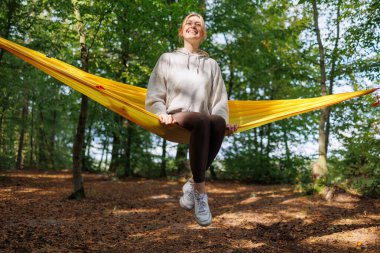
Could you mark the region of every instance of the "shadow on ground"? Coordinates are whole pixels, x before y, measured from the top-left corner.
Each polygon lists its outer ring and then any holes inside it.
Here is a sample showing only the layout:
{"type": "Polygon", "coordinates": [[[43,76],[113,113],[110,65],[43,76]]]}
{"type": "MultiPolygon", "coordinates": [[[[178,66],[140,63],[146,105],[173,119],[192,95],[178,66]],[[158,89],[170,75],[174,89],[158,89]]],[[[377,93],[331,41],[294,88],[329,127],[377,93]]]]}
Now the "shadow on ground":
{"type": "Polygon", "coordinates": [[[343,196],[337,201],[327,202],[317,197],[307,197],[293,191],[292,186],[282,185],[261,186],[214,182],[208,184],[210,203],[214,218],[212,226],[204,228],[195,223],[192,212],[186,212],[179,207],[178,202],[183,182],[160,180],[130,179],[123,181],[114,181],[107,177],[87,174],[85,178],[86,199],[82,201],[73,201],[67,200],[71,190],[71,177],[70,173],[54,172],[50,173],[17,171],[0,173],[0,252],[7,252],[354,252],[380,252],[380,199],[360,199],[349,196],[343,196]]]}

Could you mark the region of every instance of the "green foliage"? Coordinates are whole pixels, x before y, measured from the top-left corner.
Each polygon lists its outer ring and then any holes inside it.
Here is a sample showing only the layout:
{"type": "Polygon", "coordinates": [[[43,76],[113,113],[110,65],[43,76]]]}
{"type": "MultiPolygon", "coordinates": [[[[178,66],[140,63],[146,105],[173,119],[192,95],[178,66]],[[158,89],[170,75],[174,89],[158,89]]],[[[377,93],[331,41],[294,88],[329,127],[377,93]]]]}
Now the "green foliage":
{"type": "Polygon", "coordinates": [[[378,137],[379,132],[378,125],[374,124],[374,127],[366,127],[354,135],[344,138],[346,150],[339,150],[336,154],[331,171],[330,179],[333,184],[340,184],[349,189],[354,189],[359,193],[365,196],[376,197],[380,197],[380,155],[379,157],[380,149],[380,141],[378,137]]]}
{"type": "MultiPolygon", "coordinates": [[[[318,80],[318,56],[311,19],[310,1],[239,1],[235,0],[205,1],[195,0],[173,1],[162,0],[146,1],[139,0],[103,1],[80,0],[75,3],[80,8],[90,54],[89,71],[97,75],[145,88],[151,72],[160,54],[183,45],[178,38],[178,28],[183,18],[192,10],[205,15],[209,38],[202,46],[221,66],[225,82],[232,99],[295,99],[320,95],[318,80]]],[[[370,111],[366,107],[371,98],[359,101],[336,106],[332,118],[332,133],[341,140],[343,146],[335,149],[330,176],[326,182],[321,181],[315,186],[311,181],[310,157],[306,156],[296,148],[308,141],[315,141],[318,120],[316,112],[299,116],[260,127],[226,140],[216,170],[217,176],[221,178],[263,183],[296,183],[305,191],[314,191],[326,185],[342,184],[356,189],[365,195],[377,195],[379,190],[378,131],[361,129],[360,125],[369,125],[379,118],[378,112],[370,111]]],[[[7,169],[14,168],[22,126],[26,125],[23,153],[24,168],[57,169],[72,168],[72,148],[79,111],[79,94],[5,52],[0,61],[0,167],[7,169]],[[28,101],[28,113],[26,117],[21,116],[24,99],[28,101]]],[[[96,172],[110,170],[121,176],[130,175],[156,178],[160,175],[161,157],[155,149],[163,142],[139,127],[122,119],[109,110],[90,101],[86,132],[86,146],[84,150],[84,169],[96,172]],[[126,171],[129,163],[131,171],[126,171]]],[[[0,35],[31,48],[79,67],[80,48],[72,1],[52,0],[15,1],[0,2],[0,35]]],[[[377,81],[379,72],[378,41],[378,2],[350,0],[342,4],[342,22],[349,24],[340,42],[336,83],[358,89],[365,87],[362,80],[377,81]]],[[[166,157],[166,170],[169,177],[176,177],[177,170],[172,153],[166,157]]],[[[336,2],[320,1],[328,14],[335,13],[336,2]]],[[[329,27],[326,31],[326,43],[332,45],[335,37],[334,30],[329,27]]],[[[329,15],[327,25],[336,23],[335,15],[329,15]]],[[[326,47],[327,60],[332,58],[332,47],[326,47]]],[[[331,68],[329,60],[327,70],[331,68]]]]}
{"type": "Polygon", "coordinates": [[[301,181],[305,183],[309,182],[310,174],[310,166],[309,168],[310,160],[306,157],[299,156],[283,157],[268,157],[260,153],[243,149],[233,155],[228,155],[223,162],[223,166],[219,166],[217,170],[216,170],[220,178],[227,179],[237,179],[241,181],[267,184],[274,183],[296,183],[301,181]]]}

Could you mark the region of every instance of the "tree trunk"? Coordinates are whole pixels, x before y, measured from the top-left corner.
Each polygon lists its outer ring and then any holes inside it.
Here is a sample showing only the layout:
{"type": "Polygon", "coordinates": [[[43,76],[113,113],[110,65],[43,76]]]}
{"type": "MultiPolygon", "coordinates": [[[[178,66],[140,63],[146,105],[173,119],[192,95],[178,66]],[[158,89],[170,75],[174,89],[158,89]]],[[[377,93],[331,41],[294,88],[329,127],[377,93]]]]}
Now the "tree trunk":
{"type": "Polygon", "coordinates": [[[99,161],[98,166],[97,165],[99,172],[101,169],[101,165],[103,161],[104,153],[105,153],[106,145],[109,143],[103,142],[103,144],[101,156],[99,161]]]}
{"type": "Polygon", "coordinates": [[[16,169],[22,169],[24,166],[23,161],[23,157],[22,153],[24,145],[25,129],[27,120],[28,110],[28,102],[29,104],[28,98],[27,91],[25,88],[24,92],[25,92],[23,101],[23,105],[22,110],[21,117],[20,132],[18,149],[17,156],[16,165],[16,169]]]}
{"type": "MultiPolygon", "coordinates": [[[[327,151],[326,140],[326,124],[328,116],[328,108],[322,108],[319,123],[319,163],[318,176],[321,177],[327,175],[327,156],[326,149],[327,151]]],[[[320,62],[319,60],[321,78],[320,83],[322,93],[322,97],[323,96],[327,95],[326,84],[325,58],[324,47],[322,43],[319,26],[318,20],[319,14],[318,15],[317,1],[313,0],[313,12],[314,26],[318,43],[319,48],[319,52],[320,62]]]]}
{"type": "Polygon", "coordinates": [[[32,102],[31,109],[31,118],[30,135],[30,143],[29,160],[28,165],[30,168],[34,168],[35,164],[34,157],[34,107],[32,102]]]}
{"type": "MultiPolygon", "coordinates": [[[[340,19],[341,13],[340,15],[341,0],[339,0],[337,4],[337,10],[336,31],[336,35],[334,47],[332,56],[331,65],[332,63],[329,79],[329,85],[330,83],[329,90],[329,94],[333,94],[333,88],[335,76],[335,72],[337,63],[338,53],[338,48],[340,36],[340,19]]],[[[331,109],[330,107],[328,110],[327,116],[326,131],[326,154],[328,153],[328,149],[329,139],[331,125],[330,121],[331,109]]]]}
{"type": "Polygon", "coordinates": [[[286,151],[285,156],[286,161],[285,163],[287,167],[290,163],[290,150],[288,144],[288,137],[287,130],[286,126],[282,126],[283,132],[283,139],[285,147],[285,153],[286,151]]]}
{"type": "Polygon", "coordinates": [[[160,173],[160,177],[165,177],[167,176],[166,171],[166,148],[167,144],[166,139],[163,139],[162,148],[161,165],[160,173]]]}
{"type": "Polygon", "coordinates": [[[131,176],[132,172],[131,167],[131,154],[132,138],[133,132],[132,127],[129,121],[126,122],[128,122],[127,127],[127,136],[125,148],[125,156],[126,160],[124,172],[123,171],[122,177],[127,177],[131,176]]]}
{"type": "Polygon", "coordinates": [[[108,170],[111,172],[115,172],[118,166],[119,162],[118,163],[119,159],[120,143],[120,139],[117,133],[113,132],[113,138],[111,156],[111,160],[110,165],[108,170]]]}
{"type": "Polygon", "coordinates": [[[92,131],[92,127],[91,123],[88,127],[87,134],[85,129],[86,142],[85,140],[83,146],[82,151],[82,171],[90,171],[91,169],[90,159],[88,159],[90,156],[91,147],[92,131]]]}
{"type": "Polygon", "coordinates": [[[45,126],[45,120],[44,115],[42,111],[42,107],[39,108],[39,112],[40,120],[38,130],[37,149],[37,166],[39,167],[43,167],[46,169],[48,162],[46,151],[48,145],[45,144],[47,144],[46,139],[46,133],[44,128],[45,126]]]}
{"type": "Polygon", "coordinates": [[[228,83],[229,84],[228,93],[228,99],[229,101],[233,90],[234,82],[233,84],[234,74],[234,70],[232,66],[232,60],[230,59],[231,62],[229,66],[230,76],[228,83]]]}
{"type": "Polygon", "coordinates": [[[0,152],[3,153],[4,153],[3,142],[4,139],[3,126],[5,114],[6,109],[4,108],[2,108],[2,111],[0,115],[0,152]]]}
{"type": "Polygon", "coordinates": [[[82,170],[82,158],[83,160],[82,154],[84,141],[85,127],[87,115],[88,107],[88,98],[84,95],[82,95],[81,100],[81,105],[80,114],[77,127],[76,136],[74,141],[73,154],[73,192],[68,199],[75,199],[79,200],[84,198],[85,194],[83,184],[83,180],[81,172],[82,170]]]}
{"type": "Polygon", "coordinates": [[[51,165],[53,169],[54,169],[56,165],[55,162],[55,136],[56,130],[57,116],[57,112],[54,108],[53,115],[52,130],[51,134],[49,147],[50,159],[51,165]]]}
{"type": "Polygon", "coordinates": [[[272,151],[271,145],[272,137],[271,132],[272,134],[272,123],[271,123],[267,125],[267,142],[266,153],[266,157],[269,161],[269,156],[271,151],[272,151]]]}
{"type": "Polygon", "coordinates": [[[105,167],[106,167],[108,163],[108,156],[109,148],[108,150],[109,144],[109,139],[107,136],[106,140],[105,151],[105,163],[104,161],[105,167]]]}
{"type": "Polygon", "coordinates": [[[123,117],[119,116],[120,115],[115,114],[115,121],[118,122],[119,127],[119,131],[115,131],[115,129],[112,134],[113,134],[112,150],[111,155],[111,160],[109,168],[110,173],[111,172],[115,172],[117,169],[119,165],[119,158],[121,142],[120,139],[120,129],[122,128],[123,122],[123,117]]]}
{"type": "MultiPolygon", "coordinates": [[[[87,116],[88,106],[88,97],[82,94],[81,99],[81,103],[80,114],[77,127],[76,136],[74,141],[73,154],[73,193],[69,197],[69,199],[75,199],[79,200],[84,198],[85,194],[83,184],[83,180],[81,172],[82,170],[82,154],[85,136],[85,128],[87,116]]],[[[74,12],[77,22],[77,28],[80,38],[81,54],[80,59],[81,57],[82,70],[88,72],[88,52],[86,44],[86,37],[83,28],[83,24],[80,13],[79,8],[77,4],[77,0],[71,0],[74,8],[74,12]]]]}
{"type": "Polygon", "coordinates": [[[190,175],[190,169],[187,162],[187,159],[188,145],[184,144],[178,144],[177,146],[177,150],[175,160],[175,164],[177,168],[177,172],[179,176],[183,176],[186,177],[189,173],[190,175]]]}

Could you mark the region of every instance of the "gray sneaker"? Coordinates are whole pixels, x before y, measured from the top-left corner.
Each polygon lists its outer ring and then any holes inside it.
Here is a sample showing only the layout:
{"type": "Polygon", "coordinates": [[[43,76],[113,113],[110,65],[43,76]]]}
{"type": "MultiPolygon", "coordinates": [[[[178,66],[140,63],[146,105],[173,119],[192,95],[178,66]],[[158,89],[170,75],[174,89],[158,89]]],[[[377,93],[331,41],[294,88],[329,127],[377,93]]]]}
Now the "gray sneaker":
{"type": "Polygon", "coordinates": [[[183,186],[182,191],[183,189],[183,197],[182,195],[179,201],[180,205],[183,209],[184,209],[188,211],[192,210],[194,206],[194,184],[193,179],[189,179],[183,186]]]}
{"type": "Polygon", "coordinates": [[[195,205],[195,217],[198,224],[202,226],[207,226],[211,224],[212,220],[212,216],[209,208],[208,201],[208,197],[206,193],[204,194],[200,194],[195,191],[194,195],[195,205]]]}

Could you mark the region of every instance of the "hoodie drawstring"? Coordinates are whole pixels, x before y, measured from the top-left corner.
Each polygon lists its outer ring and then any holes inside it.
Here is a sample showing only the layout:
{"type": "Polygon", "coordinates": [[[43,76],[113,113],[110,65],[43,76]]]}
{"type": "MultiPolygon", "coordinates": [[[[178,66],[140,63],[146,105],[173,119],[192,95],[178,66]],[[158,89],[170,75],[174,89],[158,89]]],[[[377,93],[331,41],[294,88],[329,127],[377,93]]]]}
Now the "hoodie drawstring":
{"type": "Polygon", "coordinates": [[[205,52],[201,50],[199,50],[197,54],[193,54],[189,53],[186,49],[182,48],[178,49],[175,51],[183,54],[186,55],[187,55],[187,67],[189,71],[190,69],[190,57],[193,55],[197,57],[196,62],[197,60],[197,74],[199,74],[199,71],[201,63],[202,57],[203,59],[203,63],[202,68],[204,68],[205,60],[206,57],[208,57],[208,54],[205,52]]]}

